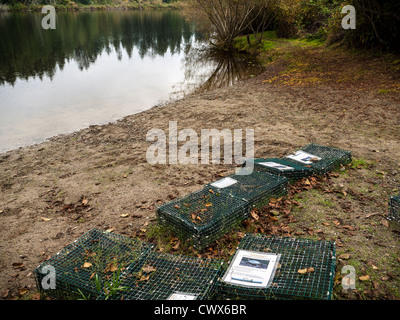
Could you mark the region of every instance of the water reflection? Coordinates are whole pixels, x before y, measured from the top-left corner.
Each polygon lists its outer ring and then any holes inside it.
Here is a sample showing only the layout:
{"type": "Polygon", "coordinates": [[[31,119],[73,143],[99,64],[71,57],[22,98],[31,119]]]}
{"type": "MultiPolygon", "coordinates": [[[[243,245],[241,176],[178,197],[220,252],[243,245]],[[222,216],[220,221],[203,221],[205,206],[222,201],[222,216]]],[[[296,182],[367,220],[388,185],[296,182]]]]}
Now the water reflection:
{"type": "Polygon", "coordinates": [[[56,30],[42,30],[41,25],[42,14],[38,13],[0,13],[0,152],[42,141],[57,134],[73,132],[93,124],[103,124],[149,108],[158,103],[171,99],[181,98],[186,94],[198,91],[206,91],[231,84],[252,74],[259,72],[259,68],[249,67],[249,61],[240,57],[221,54],[208,48],[206,39],[198,32],[193,24],[186,21],[179,12],[171,10],[147,11],[74,12],[57,12],[56,30]]]}
{"type": "Polygon", "coordinates": [[[88,69],[96,60],[103,50],[110,54],[114,48],[120,61],[122,57],[122,48],[131,57],[136,47],[141,58],[148,56],[163,56],[169,51],[173,54],[180,53],[184,45],[193,41],[202,41],[201,33],[196,33],[193,25],[186,22],[178,12],[172,11],[117,11],[113,12],[57,12],[57,19],[56,30],[44,30],[40,27],[43,15],[28,13],[1,13],[0,18],[0,28],[1,32],[0,45],[0,84],[9,83],[14,84],[17,78],[26,79],[37,76],[43,79],[43,76],[54,77],[57,65],[62,70],[66,61],[72,59],[76,61],[80,70],[88,69]]]}
{"type": "Polygon", "coordinates": [[[195,93],[206,92],[219,88],[233,85],[239,81],[260,73],[264,70],[255,59],[247,56],[229,52],[222,52],[209,47],[191,47],[187,48],[184,61],[185,67],[185,80],[182,86],[187,92],[195,93]]]}

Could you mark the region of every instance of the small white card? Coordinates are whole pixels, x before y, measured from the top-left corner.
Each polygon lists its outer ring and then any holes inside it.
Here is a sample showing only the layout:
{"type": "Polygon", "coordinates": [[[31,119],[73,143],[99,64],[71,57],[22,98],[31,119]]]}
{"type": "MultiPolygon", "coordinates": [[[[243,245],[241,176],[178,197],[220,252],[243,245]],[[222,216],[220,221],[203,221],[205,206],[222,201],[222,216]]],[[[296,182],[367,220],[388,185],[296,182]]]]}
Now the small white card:
{"type": "Polygon", "coordinates": [[[274,168],[281,171],[288,170],[292,170],[295,168],[288,166],[273,162],[259,162],[258,164],[262,165],[267,167],[274,168]]]}
{"type": "Polygon", "coordinates": [[[319,160],[317,161],[321,160],[321,158],[303,151],[301,150],[296,152],[295,153],[295,154],[287,156],[287,158],[293,159],[293,160],[307,164],[309,164],[314,163],[309,159],[315,158],[319,160]]]}
{"type": "Polygon", "coordinates": [[[197,295],[190,294],[186,293],[182,293],[174,292],[176,293],[172,293],[167,299],[168,300],[195,300],[197,297],[197,295]]]}
{"type": "Polygon", "coordinates": [[[225,178],[220,180],[213,183],[211,183],[211,186],[221,189],[221,188],[225,188],[230,186],[236,184],[238,181],[232,178],[228,177],[225,178]]]}
{"type": "Polygon", "coordinates": [[[243,250],[238,250],[222,280],[228,283],[248,287],[257,287],[264,288],[268,287],[274,275],[280,258],[280,254],[265,253],[243,250]]]}

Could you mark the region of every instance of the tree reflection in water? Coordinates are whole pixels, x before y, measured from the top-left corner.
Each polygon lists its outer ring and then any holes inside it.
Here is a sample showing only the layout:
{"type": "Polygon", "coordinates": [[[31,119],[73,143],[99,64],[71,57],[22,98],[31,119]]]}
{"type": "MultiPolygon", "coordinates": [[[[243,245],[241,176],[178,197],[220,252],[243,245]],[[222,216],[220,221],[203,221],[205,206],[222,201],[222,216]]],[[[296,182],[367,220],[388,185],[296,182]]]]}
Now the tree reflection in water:
{"type": "Polygon", "coordinates": [[[185,77],[184,81],[178,84],[175,88],[172,99],[178,99],[190,93],[198,93],[207,92],[219,88],[233,85],[239,81],[246,79],[257,74],[261,73],[264,69],[254,58],[240,54],[218,50],[212,47],[204,46],[189,45],[185,48],[184,63],[185,77]]]}

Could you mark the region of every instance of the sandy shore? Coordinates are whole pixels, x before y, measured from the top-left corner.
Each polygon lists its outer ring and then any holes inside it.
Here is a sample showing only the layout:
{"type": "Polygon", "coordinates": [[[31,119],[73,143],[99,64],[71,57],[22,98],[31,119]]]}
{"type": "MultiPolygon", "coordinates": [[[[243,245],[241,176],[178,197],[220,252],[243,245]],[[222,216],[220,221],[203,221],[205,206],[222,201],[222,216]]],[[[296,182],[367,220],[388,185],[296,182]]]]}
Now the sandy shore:
{"type": "MultiPolygon", "coordinates": [[[[310,142],[334,146],[352,151],[354,158],[361,158],[375,163],[374,172],[382,172],[383,178],[379,180],[369,177],[371,188],[379,184],[381,201],[371,202],[367,210],[360,206],[353,206],[354,215],[385,211],[387,196],[398,186],[400,179],[400,110],[398,96],[381,95],[351,88],[319,85],[306,87],[291,87],[266,83],[267,73],[229,87],[206,93],[189,96],[179,101],[127,117],[115,123],[99,126],[93,126],[75,133],[56,137],[47,142],[0,154],[0,223],[2,231],[0,235],[0,292],[3,298],[22,296],[28,292],[35,292],[32,270],[40,263],[60,250],[90,228],[112,229],[117,233],[129,235],[140,229],[144,229],[155,216],[156,205],[198,189],[204,184],[234,171],[233,165],[149,165],[146,160],[146,150],[152,144],[146,141],[146,134],[150,129],[157,128],[168,132],[169,121],[177,121],[178,129],[191,128],[200,133],[202,129],[255,129],[255,157],[280,157],[310,142]]],[[[396,235],[389,235],[388,245],[396,246],[396,235]]],[[[352,175],[345,183],[364,177],[352,175]]],[[[385,232],[385,227],[378,225],[379,232],[385,232]]],[[[334,232],[327,237],[335,238],[334,232]]]]}

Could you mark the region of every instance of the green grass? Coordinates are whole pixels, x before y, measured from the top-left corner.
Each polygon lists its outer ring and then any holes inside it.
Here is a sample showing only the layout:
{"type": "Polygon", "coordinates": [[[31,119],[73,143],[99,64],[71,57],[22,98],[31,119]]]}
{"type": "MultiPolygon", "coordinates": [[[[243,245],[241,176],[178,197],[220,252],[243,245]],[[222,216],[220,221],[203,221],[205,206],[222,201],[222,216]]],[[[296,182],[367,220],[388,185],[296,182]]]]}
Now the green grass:
{"type": "Polygon", "coordinates": [[[253,52],[255,51],[260,52],[264,52],[273,49],[276,45],[275,40],[277,40],[276,31],[263,31],[262,44],[258,43],[253,33],[248,36],[250,40],[250,45],[247,39],[247,35],[243,36],[237,37],[234,42],[234,47],[237,51],[242,52],[253,52]]]}

